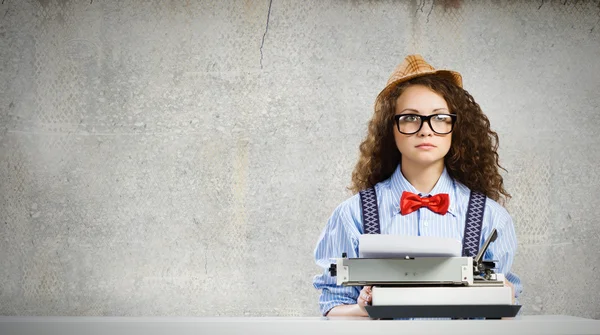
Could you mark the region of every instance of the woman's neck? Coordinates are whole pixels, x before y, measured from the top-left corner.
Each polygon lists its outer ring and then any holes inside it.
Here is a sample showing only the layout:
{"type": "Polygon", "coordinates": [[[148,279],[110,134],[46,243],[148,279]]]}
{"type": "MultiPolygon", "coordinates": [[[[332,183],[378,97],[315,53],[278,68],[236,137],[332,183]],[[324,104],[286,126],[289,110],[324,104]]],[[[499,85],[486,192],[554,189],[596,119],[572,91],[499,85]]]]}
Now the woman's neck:
{"type": "Polygon", "coordinates": [[[401,165],[401,170],[404,176],[412,186],[414,186],[418,192],[425,194],[430,193],[439,179],[444,169],[444,163],[443,161],[433,164],[425,166],[403,161],[401,165]]]}

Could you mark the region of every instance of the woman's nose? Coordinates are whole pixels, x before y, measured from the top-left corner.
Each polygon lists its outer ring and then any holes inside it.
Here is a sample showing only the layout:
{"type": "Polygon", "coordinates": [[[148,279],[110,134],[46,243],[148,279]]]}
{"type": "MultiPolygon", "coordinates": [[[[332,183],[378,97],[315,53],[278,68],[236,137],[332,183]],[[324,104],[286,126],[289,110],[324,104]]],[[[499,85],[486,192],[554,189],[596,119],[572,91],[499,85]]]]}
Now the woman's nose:
{"type": "Polygon", "coordinates": [[[434,132],[433,131],[430,126],[428,122],[424,121],[418,133],[419,136],[428,136],[433,135],[434,132]]]}

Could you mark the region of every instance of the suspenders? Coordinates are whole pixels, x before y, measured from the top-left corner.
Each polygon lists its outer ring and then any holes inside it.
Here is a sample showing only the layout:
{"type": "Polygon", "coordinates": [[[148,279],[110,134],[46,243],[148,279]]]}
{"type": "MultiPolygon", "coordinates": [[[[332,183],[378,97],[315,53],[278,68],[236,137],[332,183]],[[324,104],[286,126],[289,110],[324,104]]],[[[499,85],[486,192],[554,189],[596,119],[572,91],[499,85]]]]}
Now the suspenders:
{"type": "MultiPolygon", "coordinates": [[[[486,196],[478,192],[471,192],[470,195],[465,223],[465,228],[464,232],[462,256],[467,256],[474,257],[478,254],[485,206],[486,196]]],[[[372,187],[359,192],[362,210],[363,228],[364,234],[380,234],[380,230],[377,200],[375,189],[372,187]]]]}
{"type": "Polygon", "coordinates": [[[380,228],[378,210],[377,199],[375,189],[372,187],[367,189],[360,192],[360,197],[362,210],[363,228],[364,234],[380,234],[380,228]]]}
{"type": "Polygon", "coordinates": [[[476,257],[479,252],[480,239],[483,221],[486,198],[485,195],[478,192],[471,191],[470,195],[465,223],[465,227],[463,241],[463,250],[462,255],[465,256],[476,257]]]}

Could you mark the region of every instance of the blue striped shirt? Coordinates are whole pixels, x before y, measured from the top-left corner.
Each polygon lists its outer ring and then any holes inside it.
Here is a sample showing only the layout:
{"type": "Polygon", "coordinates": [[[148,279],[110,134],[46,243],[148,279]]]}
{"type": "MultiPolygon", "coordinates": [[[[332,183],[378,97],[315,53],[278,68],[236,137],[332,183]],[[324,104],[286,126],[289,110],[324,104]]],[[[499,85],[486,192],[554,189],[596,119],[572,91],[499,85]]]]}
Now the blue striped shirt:
{"type": "MultiPolygon", "coordinates": [[[[378,204],[381,234],[397,234],[417,236],[433,236],[459,239],[463,241],[465,219],[470,192],[469,188],[452,178],[445,169],[430,194],[448,193],[450,198],[449,212],[442,216],[424,207],[404,216],[400,214],[399,203],[403,191],[413,192],[423,196],[427,195],[419,192],[404,178],[399,165],[391,177],[375,185],[378,204]]],[[[322,292],[319,298],[320,311],[324,316],[335,306],[343,304],[356,304],[362,286],[337,286],[335,278],[330,276],[328,269],[333,262],[345,252],[349,258],[358,258],[358,240],[363,231],[359,194],[356,194],[339,205],[333,212],[319,237],[314,253],[316,263],[324,271],[313,278],[313,286],[322,292]]],[[[516,235],[511,217],[501,205],[487,197],[481,236],[481,241],[485,241],[494,227],[498,232],[497,238],[489,247],[483,258],[497,260],[497,272],[502,274],[515,286],[515,299],[522,293],[522,285],[518,276],[510,271],[517,247],[516,235]]]]}

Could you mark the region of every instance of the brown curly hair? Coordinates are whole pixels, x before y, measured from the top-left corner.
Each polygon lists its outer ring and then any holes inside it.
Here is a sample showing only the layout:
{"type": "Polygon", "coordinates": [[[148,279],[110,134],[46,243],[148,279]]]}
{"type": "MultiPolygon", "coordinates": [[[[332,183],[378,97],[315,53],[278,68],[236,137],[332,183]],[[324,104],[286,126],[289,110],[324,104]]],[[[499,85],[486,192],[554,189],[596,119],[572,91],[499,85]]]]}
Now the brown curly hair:
{"type": "Polygon", "coordinates": [[[368,126],[368,134],[360,146],[360,157],[352,174],[352,185],[348,188],[354,193],[372,186],[390,177],[395,170],[401,159],[401,155],[394,141],[394,117],[397,99],[408,86],[417,84],[425,86],[442,95],[447,103],[451,113],[457,114],[457,120],[453,130],[450,150],[444,159],[448,174],[472,190],[481,192],[490,198],[502,204],[511,197],[504,188],[503,179],[498,170],[500,166],[497,152],[498,144],[498,134],[490,129],[490,122],[479,106],[468,92],[447,79],[436,75],[425,75],[402,83],[393,89],[381,102],[376,108],[368,126]]]}

